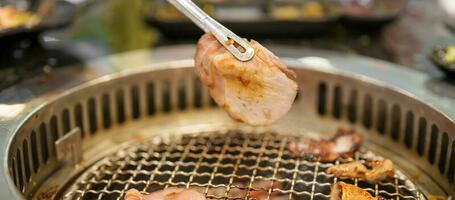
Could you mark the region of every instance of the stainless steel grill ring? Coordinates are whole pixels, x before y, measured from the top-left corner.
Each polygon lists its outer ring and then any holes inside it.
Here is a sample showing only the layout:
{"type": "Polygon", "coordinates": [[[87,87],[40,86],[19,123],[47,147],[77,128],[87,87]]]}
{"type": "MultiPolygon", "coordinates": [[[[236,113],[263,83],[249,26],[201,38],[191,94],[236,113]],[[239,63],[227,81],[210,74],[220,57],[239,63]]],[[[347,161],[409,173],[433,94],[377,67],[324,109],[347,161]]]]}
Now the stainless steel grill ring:
{"type": "MultiPolygon", "coordinates": [[[[325,169],[334,164],[350,161],[341,159],[333,163],[311,162],[291,155],[286,145],[297,137],[331,133],[338,127],[352,127],[366,136],[366,146],[353,158],[362,162],[368,157],[375,156],[389,158],[396,163],[398,171],[394,181],[370,184],[354,179],[342,179],[365,189],[371,193],[393,199],[427,199],[432,196],[451,198],[455,193],[455,108],[453,99],[437,92],[423,74],[397,68],[390,63],[359,57],[351,57],[328,52],[282,47],[270,47],[283,57],[290,57],[284,61],[298,73],[299,95],[290,113],[278,123],[269,127],[250,127],[232,122],[214,103],[193,73],[192,60],[181,60],[192,56],[192,45],[152,52],[143,51],[95,60],[82,68],[72,68],[56,71],[54,82],[38,85],[32,79],[10,91],[4,91],[0,97],[0,108],[14,113],[0,115],[1,141],[6,141],[0,148],[3,152],[0,199],[122,199],[126,190],[132,188],[149,192],[165,187],[189,187],[197,189],[211,199],[248,199],[252,191],[264,191],[270,197],[277,193],[283,194],[284,199],[328,199],[331,184],[339,180],[325,173],[325,169]],[[271,185],[278,183],[279,187],[273,188],[256,186],[257,181],[268,181],[271,185]],[[397,79],[409,78],[406,84],[397,79]],[[308,54],[314,56],[301,58],[308,54]]],[[[450,90],[453,86],[443,86],[450,90]]]]}

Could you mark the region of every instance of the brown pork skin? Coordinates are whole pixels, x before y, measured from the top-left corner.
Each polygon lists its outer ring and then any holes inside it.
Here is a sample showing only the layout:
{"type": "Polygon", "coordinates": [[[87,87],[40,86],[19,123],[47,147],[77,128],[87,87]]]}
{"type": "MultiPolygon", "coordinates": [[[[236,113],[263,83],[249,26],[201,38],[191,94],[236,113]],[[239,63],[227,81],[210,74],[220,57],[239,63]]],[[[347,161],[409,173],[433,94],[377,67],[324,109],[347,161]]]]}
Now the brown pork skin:
{"type": "Polygon", "coordinates": [[[382,198],[380,197],[373,197],[371,194],[364,190],[354,185],[345,183],[343,182],[338,182],[334,184],[333,184],[331,188],[330,200],[382,200],[382,198]]]}
{"type": "Polygon", "coordinates": [[[255,49],[255,55],[250,61],[239,61],[219,43],[212,34],[207,33],[202,36],[198,42],[195,57],[195,64],[196,72],[203,84],[208,87],[211,95],[217,104],[227,112],[234,120],[257,126],[272,124],[281,118],[289,111],[296,96],[297,92],[296,74],[285,66],[275,55],[257,42],[252,40],[248,43],[255,49]]]}

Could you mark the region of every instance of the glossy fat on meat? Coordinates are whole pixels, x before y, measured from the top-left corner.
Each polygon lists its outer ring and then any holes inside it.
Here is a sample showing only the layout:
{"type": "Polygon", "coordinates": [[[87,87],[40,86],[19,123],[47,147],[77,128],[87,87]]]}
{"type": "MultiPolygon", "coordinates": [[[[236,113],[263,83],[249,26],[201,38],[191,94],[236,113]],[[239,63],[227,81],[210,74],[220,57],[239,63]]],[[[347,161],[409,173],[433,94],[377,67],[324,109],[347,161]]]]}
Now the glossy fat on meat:
{"type": "Polygon", "coordinates": [[[334,151],[335,147],[335,143],[322,139],[305,139],[298,141],[291,141],[289,145],[289,149],[293,155],[303,157],[313,161],[329,162],[333,161],[337,159],[339,155],[336,151],[334,151]]]}
{"type": "Polygon", "coordinates": [[[285,115],[290,109],[297,93],[297,86],[295,73],[287,68],[276,56],[254,40],[248,43],[255,49],[255,56],[249,61],[243,62],[238,60],[220,44],[212,34],[208,33],[201,37],[198,43],[195,58],[195,62],[196,72],[203,84],[208,86],[211,95],[217,104],[225,110],[232,119],[252,125],[265,125],[273,123],[285,115]]]}
{"type": "Polygon", "coordinates": [[[353,156],[356,151],[358,151],[363,144],[363,139],[364,141],[363,135],[356,133],[353,129],[339,128],[338,128],[336,132],[330,139],[330,141],[334,143],[334,151],[340,156],[344,158],[348,158],[353,156]]]}
{"type": "Polygon", "coordinates": [[[331,188],[330,200],[379,200],[383,198],[374,197],[369,193],[361,188],[351,184],[349,184],[342,182],[338,182],[334,184],[333,184],[331,188]]]}
{"type": "Polygon", "coordinates": [[[296,141],[291,141],[288,146],[288,148],[293,155],[297,156],[301,156],[307,158],[311,160],[316,160],[322,162],[331,162],[335,160],[340,157],[344,158],[348,158],[353,156],[355,152],[359,150],[363,143],[363,135],[356,133],[351,129],[347,129],[339,128],[331,137],[323,139],[304,138],[300,140],[296,141]]]}
{"type": "Polygon", "coordinates": [[[169,188],[161,190],[148,194],[142,194],[138,191],[134,189],[132,189],[128,190],[125,196],[124,200],[206,200],[206,198],[200,193],[196,191],[191,189],[173,188],[169,188]]]}

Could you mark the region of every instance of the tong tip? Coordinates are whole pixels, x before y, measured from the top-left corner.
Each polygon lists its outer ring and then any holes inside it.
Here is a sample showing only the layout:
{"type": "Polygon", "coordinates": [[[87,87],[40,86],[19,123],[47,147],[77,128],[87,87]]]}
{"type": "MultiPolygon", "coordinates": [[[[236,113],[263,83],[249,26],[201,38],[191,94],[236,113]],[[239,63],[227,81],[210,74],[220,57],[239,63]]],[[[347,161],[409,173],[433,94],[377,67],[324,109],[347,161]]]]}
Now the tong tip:
{"type": "Polygon", "coordinates": [[[254,48],[251,47],[245,40],[238,38],[232,38],[228,40],[230,42],[227,42],[223,43],[223,46],[237,59],[241,61],[247,61],[251,60],[254,56],[255,52],[254,48]]]}
{"type": "Polygon", "coordinates": [[[254,56],[254,52],[255,53],[253,48],[251,47],[246,47],[244,52],[237,51],[239,52],[237,53],[233,53],[234,56],[241,61],[247,61],[251,60],[254,56]]]}

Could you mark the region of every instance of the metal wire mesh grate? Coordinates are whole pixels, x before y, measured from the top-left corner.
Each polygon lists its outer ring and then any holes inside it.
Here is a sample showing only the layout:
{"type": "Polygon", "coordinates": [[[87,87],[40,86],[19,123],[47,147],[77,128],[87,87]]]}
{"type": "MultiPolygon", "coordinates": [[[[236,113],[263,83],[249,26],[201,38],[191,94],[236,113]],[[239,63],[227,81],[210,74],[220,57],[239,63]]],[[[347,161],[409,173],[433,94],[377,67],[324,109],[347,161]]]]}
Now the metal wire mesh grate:
{"type": "MultiPolygon", "coordinates": [[[[341,180],[325,173],[326,169],[332,165],[351,161],[355,159],[364,162],[366,156],[371,156],[371,152],[365,153],[357,153],[355,158],[328,163],[311,162],[291,155],[287,147],[288,142],[296,139],[296,136],[271,133],[245,133],[238,131],[232,131],[228,133],[203,133],[192,135],[187,135],[172,139],[168,142],[153,140],[130,146],[101,161],[83,174],[64,197],[66,199],[122,199],[127,190],[133,188],[143,192],[152,192],[162,188],[171,187],[186,187],[195,189],[205,194],[208,199],[251,199],[255,197],[259,199],[329,199],[331,183],[341,180]]],[[[380,195],[388,199],[420,199],[424,198],[411,182],[398,172],[396,177],[390,181],[377,184],[369,184],[360,180],[348,179],[340,179],[345,182],[355,184],[374,195],[380,195]]]]}

